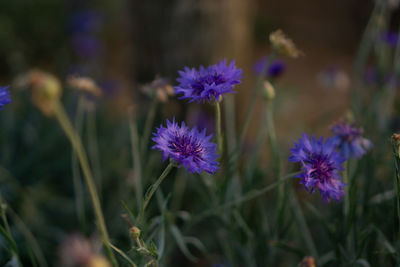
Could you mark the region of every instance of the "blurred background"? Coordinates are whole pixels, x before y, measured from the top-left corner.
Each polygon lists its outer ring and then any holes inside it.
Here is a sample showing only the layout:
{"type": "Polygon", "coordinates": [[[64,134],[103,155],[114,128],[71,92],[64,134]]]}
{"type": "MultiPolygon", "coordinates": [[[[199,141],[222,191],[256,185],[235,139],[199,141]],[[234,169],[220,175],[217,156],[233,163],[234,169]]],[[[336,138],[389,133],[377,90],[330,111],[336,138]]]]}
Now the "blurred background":
{"type": "Polygon", "coordinates": [[[153,0],[147,1],[82,1],[20,0],[0,3],[0,78],[5,84],[14,76],[35,67],[46,70],[60,77],[76,74],[92,77],[100,86],[105,93],[104,101],[115,101],[116,113],[142,96],[138,92],[139,85],[152,81],[156,75],[169,78],[173,85],[178,71],[185,66],[195,67],[214,63],[221,59],[236,60],[238,66],[244,69],[244,82],[238,89],[238,117],[241,122],[242,107],[245,108],[255,76],[253,66],[256,61],[269,54],[268,33],[279,28],[283,29],[306,55],[296,60],[284,59],[285,71],[279,79],[279,90],[292,96],[278,112],[279,122],[283,135],[294,127],[290,119],[292,114],[297,114],[296,118],[309,126],[319,121],[319,117],[342,111],[346,106],[346,98],[351,82],[350,78],[353,61],[361,36],[373,8],[373,1],[349,0],[326,2],[314,0],[306,4],[289,0],[277,1],[204,0],[200,1],[157,1],[153,0]],[[339,72],[339,81],[334,80],[339,72]]]}
{"type": "MultiPolygon", "coordinates": [[[[126,239],[126,226],[121,219],[120,198],[132,194],[133,176],[127,119],[127,108],[131,107],[137,113],[139,132],[143,132],[144,116],[152,102],[143,89],[157,77],[164,77],[174,86],[178,73],[184,66],[195,67],[213,64],[222,59],[235,60],[238,67],[243,69],[243,84],[236,86],[235,103],[230,95],[225,102],[235,106],[236,120],[231,122],[238,129],[243,120],[257,74],[257,62],[271,54],[268,33],[281,28],[305,54],[297,59],[279,57],[280,70],[267,77],[273,81],[277,94],[275,105],[278,140],[286,148],[304,131],[319,135],[328,133],[329,125],[347,112],[353,81],[353,65],[363,34],[376,2],[363,0],[310,1],[212,0],[117,0],[113,1],[101,0],[14,0],[0,2],[0,86],[9,85],[13,98],[13,105],[1,112],[2,122],[0,133],[0,182],[8,186],[1,189],[2,195],[24,220],[34,234],[40,237],[40,244],[49,250],[46,255],[51,263],[57,260],[59,243],[68,234],[77,230],[78,221],[73,201],[74,187],[71,181],[71,147],[54,120],[44,119],[41,113],[29,103],[29,93],[20,86],[21,75],[36,68],[52,73],[64,83],[72,75],[91,77],[102,91],[102,97],[92,100],[90,109],[97,109],[97,143],[100,154],[100,165],[107,165],[102,171],[102,199],[108,223],[113,230],[113,237],[123,244],[126,239]],[[54,161],[55,154],[60,160],[54,161]]],[[[204,104],[188,104],[171,96],[157,113],[156,124],[174,116],[193,125],[204,125],[212,133],[214,125],[213,109],[204,104]]],[[[64,91],[63,100],[71,117],[76,118],[79,98],[76,92],[67,86],[64,91]]],[[[262,106],[258,99],[246,143],[253,148],[262,106]]],[[[90,147],[93,143],[93,124],[82,128],[83,141],[90,147]]],[[[399,20],[399,12],[396,8],[386,29],[396,31],[399,20]]],[[[365,82],[376,83],[375,70],[366,68],[365,82]]],[[[158,156],[149,158],[149,166],[158,164],[158,156]]],[[[145,173],[150,177],[159,171],[146,168],[145,173]]],[[[393,126],[394,131],[400,127],[398,123],[393,126]]],[[[24,236],[17,237],[23,243],[24,236]]]]}

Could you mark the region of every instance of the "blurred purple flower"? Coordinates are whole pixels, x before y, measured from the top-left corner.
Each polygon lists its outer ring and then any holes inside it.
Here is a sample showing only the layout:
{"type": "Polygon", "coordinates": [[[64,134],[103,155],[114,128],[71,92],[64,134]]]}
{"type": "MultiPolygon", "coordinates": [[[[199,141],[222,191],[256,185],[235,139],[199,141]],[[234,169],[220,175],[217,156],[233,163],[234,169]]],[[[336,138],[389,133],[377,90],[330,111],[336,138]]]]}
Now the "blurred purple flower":
{"type": "Polygon", "coordinates": [[[98,39],[95,37],[83,34],[77,34],[72,37],[72,45],[75,52],[79,57],[86,58],[93,58],[98,56],[101,52],[103,48],[102,46],[102,42],[98,39]]]}
{"type": "Polygon", "coordinates": [[[311,193],[317,188],[321,195],[324,202],[327,201],[329,202],[331,198],[338,201],[344,194],[343,186],[345,186],[339,172],[343,170],[343,163],[345,160],[336,150],[337,143],[335,139],[327,138],[325,143],[322,136],[318,141],[313,134],[310,140],[307,134],[303,134],[302,138],[299,139],[298,143],[294,143],[294,148],[291,149],[292,156],[289,157],[289,161],[301,163],[303,172],[295,177],[302,178],[300,183],[304,185],[305,189],[311,193]]]}
{"type": "Polygon", "coordinates": [[[214,143],[210,142],[212,135],[206,136],[205,128],[201,133],[196,127],[190,130],[183,121],[180,127],[174,120],[171,123],[168,119],[166,128],[161,125],[157,130],[152,139],[156,144],[152,147],[161,151],[163,156],[163,160],[169,158],[175,163],[188,169],[192,173],[200,173],[204,171],[211,174],[215,173],[219,168],[219,164],[215,159],[219,156],[215,154],[217,145],[214,143]]]}
{"type": "Polygon", "coordinates": [[[177,78],[179,85],[175,87],[175,94],[184,94],[178,99],[190,99],[189,102],[203,102],[220,101],[224,94],[233,92],[233,87],[237,84],[241,83],[240,79],[242,78],[242,70],[236,67],[234,59],[228,66],[226,60],[223,60],[218,63],[207,67],[200,66],[199,70],[192,68],[185,67],[183,71],[178,71],[181,77],[177,78]]]}
{"type": "Polygon", "coordinates": [[[91,10],[84,10],[75,13],[70,16],[68,26],[69,31],[74,34],[79,33],[92,34],[99,30],[102,25],[103,21],[102,17],[98,12],[91,10]]]}
{"type": "Polygon", "coordinates": [[[2,87],[0,85],[0,109],[3,109],[3,106],[8,104],[11,103],[11,97],[8,89],[9,87],[10,86],[2,87]]]}
{"type": "Polygon", "coordinates": [[[317,76],[317,80],[319,85],[324,88],[326,89],[339,90],[343,91],[348,89],[350,86],[350,79],[347,73],[339,68],[335,66],[326,66],[317,76]]]}
{"type": "Polygon", "coordinates": [[[210,115],[207,113],[198,109],[192,109],[187,113],[186,120],[187,121],[188,121],[190,126],[196,126],[201,129],[206,129],[206,133],[211,133],[215,132],[215,117],[210,115]]]}
{"type": "MultiPolygon", "coordinates": [[[[267,73],[266,76],[268,78],[277,78],[283,74],[286,69],[286,64],[283,60],[277,59],[276,59],[272,61],[268,67],[267,73]]],[[[258,61],[254,64],[254,70],[257,75],[260,75],[264,67],[267,62],[268,57],[264,57],[258,61]]]]}
{"type": "Polygon", "coordinates": [[[354,123],[347,123],[342,119],[335,124],[331,127],[331,131],[332,131],[334,135],[332,139],[336,141],[340,152],[341,156],[347,159],[352,158],[359,158],[363,156],[368,150],[372,148],[372,142],[367,139],[362,137],[363,129],[355,127],[354,123]]]}
{"type": "Polygon", "coordinates": [[[393,47],[397,47],[396,46],[398,42],[398,35],[397,33],[392,31],[387,31],[389,32],[385,32],[380,35],[380,39],[385,43],[393,47]]]}

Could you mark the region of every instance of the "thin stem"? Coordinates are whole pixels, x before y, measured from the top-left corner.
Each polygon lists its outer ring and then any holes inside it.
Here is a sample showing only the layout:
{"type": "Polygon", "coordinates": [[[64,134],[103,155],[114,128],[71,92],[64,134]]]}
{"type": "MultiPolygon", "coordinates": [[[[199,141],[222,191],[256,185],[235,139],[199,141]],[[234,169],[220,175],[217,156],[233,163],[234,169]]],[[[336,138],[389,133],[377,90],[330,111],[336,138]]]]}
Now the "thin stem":
{"type": "Polygon", "coordinates": [[[236,149],[240,148],[246,134],[252,113],[255,105],[254,106],[257,96],[257,94],[259,90],[262,86],[262,84],[264,80],[269,66],[272,61],[274,60],[275,56],[274,54],[271,54],[268,58],[260,74],[257,78],[256,84],[255,85],[253,89],[249,105],[247,110],[242,128],[239,137],[239,142],[236,149]]]}
{"type": "Polygon", "coordinates": [[[348,161],[345,161],[343,164],[344,169],[343,172],[343,182],[346,184],[345,189],[344,204],[343,208],[343,212],[345,220],[346,225],[347,225],[348,215],[349,217],[350,205],[350,195],[349,197],[350,191],[350,184],[348,174],[348,161]]]}
{"type": "Polygon", "coordinates": [[[145,160],[147,148],[149,139],[150,139],[151,129],[153,124],[157,109],[158,101],[157,97],[154,97],[154,98],[151,105],[150,110],[146,119],[145,123],[144,132],[142,138],[142,145],[140,149],[143,160],[144,158],[145,160]]]}
{"type": "Polygon", "coordinates": [[[395,186],[396,198],[395,203],[395,207],[397,215],[397,221],[398,225],[397,227],[398,233],[397,233],[399,238],[400,236],[400,150],[397,144],[396,145],[396,141],[392,141],[392,145],[394,154],[395,166],[395,180],[394,182],[395,186]]]}
{"type": "Polygon", "coordinates": [[[153,195],[160,185],[170,172],[174,166],[175,165],[171,162],[166,168],[156,181],[155,183],[150,186],[145,195],[141,212],[139,217],[137,221],[138,221],[137,225],[138,224],[140,223],[144,216],[145,209],[146,209],[153,195]]]}
{"type": "Polygon", "coordinates": [[[136,121],[134,114],[132,110],[130,110],[128,115],[129,119],[129,126],[131,138],[130,137],[131,142],[133,162],[134,172],[134,176],[136,195],[137,202],[138,208],[142,206],[142,197],[143,193],[142,180],[142,174],[141,161],[139,147],[139,139],[136,121]]]}
{"type": "Polygon", "coordinates": [[[227,145],[227,153],[230,154],[234,151],[236,143],[236,129],[235,120],[236,122],[235,115],[235,100],[232,96],[228,96],[224,101],[224,106],[223,104],[225,123],[225,129],[227,145]]]}
{"type": "Polygon", "coordinates": [[[318,253],[314,242],[306,221],[301,207],[298,200],[297,196],[294,192],[290,198],[290,205],[291,203],[293,213],[298,226],[301,234],[311,255],[315,257],[318,262],[318,253]]]}
{"type": "Polygon", "coordinates": [[[124,252],[112,244],[110,242],[110,247],[123,257],[130,265],[130,266],[134,267],[138,267],[137,266],[124,252]]]}
{"type": "Polygon", "coordinates": [[[276,187],[282,183],[286,181],[300,173],[301,172],[297,172],[289,174],[276,182],[269,185],[261,189],[258,189],[252,190],[241,197],[232,201],[227,202],[217,207],[215,207],[204,212],[195,217],[194,221],[196,222],[201,220],[222,210],[236,205],[241,204],[256,198],[268,192],[276,187]]]}
{"type": "Polygon", "coordinates": [[[255,85],[253,88],[252,94],[249,105],[247,110],[242,128],[240,132],[238,141],[233,151],[229,157],[229,162],[230,168],[228,172],[229,177],[235,171],[238,166],[239,154],[241,148],[247,131],[250,120],[255,104],[257,98],[257,94],[262,86],[270,63],[274,60],[275,56],[273,53],[268,58],[266,63],[263,68],[263,69],[258,77],[255,85]]]}
{"type": "Polygon", "coordinates": [[[223,151],[223,145],[221,129],[221,114],[220,103],[216,101],[215,106],[216,126],[217,136],[218,151],[221,155],[223,151]]]}
{"type": "Polygon", "coordinates": [[[7,208],[7,204],[3,202],[1,195],[0,196],[0,202],[1,208],[0,206],[1,212],[1,217],[4,224],[4,226],[6,233],[3,234],[9,235],[8,236],[9,240],[11,243],[11,252],[16,259],[19,265],[20,264],[22,267],[21,261],[19,255],[17,244],[14,239],[11,232],[7,218],[6,212],[7,208]]]}
{"type": "MultiPolygon", "coordinates": [[[[81,225],[82,231],[86,233],[86,219],[85,212],[84,197],[79,166],[78,160],[75,152],[71,152],[71,159],[72,171],[73,181],[75,196],[76,207],[78,219],[81,225]]],[[[82,95],[79,99],[75,118],[75,122],[74,124],[78,135],[81,135],[82,130],[83,118],[83,113],[85,105],[85,96],[82,95]]]]}
{"type": "Polygon", "coordinates": [[[100,199],[102,199],[102,194],[101,196],[102,188],[102,180],[101,165],[99,156],[100,156],[98,147],[98,143],[96,129],[96,114],[95,105],[93,104],[92,103],[92,107],[88,109],[87,116],[87,125],[88,137],[89,155],[90,161],[93,167],[96,186],[98,188],[99,194],[100,199]]]}
{"type": "Polygon", "coordinates": [[[118,266],[117,262],[109,244],[110,243],[107,230],[97,191],[95,185],[91,170],[90,169],[87,156],[83,146],[80,138],[77,134],[70,121],[61,103],[57,100],[52,102],[53,108],[55,112],[55,115],[71,144],[77,155],[81,165],[82,170],[84,175],[85,181],[87,185],[95,214],[97,219],[98,225],[97,225],[101,235],[103,244],[112,262],[113,266],[118,266]]]}
{"type": "Polygon", "coordinates": [[[37,261],[38,261],[40,266],[47,267],[48,265],[45,257],[44,256],[43,252],[36,239],[29,229],[22,220],[11,207],[8,207],[8,213],[9,213],[12,220],[16,223],[18,227],[25,237],[31,248],[36,257],[37,261]]]}

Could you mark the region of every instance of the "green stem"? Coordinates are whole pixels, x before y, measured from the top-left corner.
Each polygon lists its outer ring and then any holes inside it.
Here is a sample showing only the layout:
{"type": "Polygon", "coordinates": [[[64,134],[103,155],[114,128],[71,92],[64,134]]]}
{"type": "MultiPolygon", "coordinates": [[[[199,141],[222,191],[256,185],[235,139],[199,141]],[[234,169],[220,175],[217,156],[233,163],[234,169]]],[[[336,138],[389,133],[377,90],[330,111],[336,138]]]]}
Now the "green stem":
{"type": "Polygon", "coordinates": [[[143,160],[144,158],[145,160],[147,148],[149,139],[150,139],[151,129],[153,124],[157,109],[158,101],[157,97],[154,97],[154,98],[151,105],[150,110],[146,119],[145,123],[144,132],[142,138],[142,145],[140,149],[143,160]]]}
{"type": "Polygon", "coordinates": [[[362,37],[354,65],[355,83],[355,90],[352,91],[352,97],[351,95],[353,107],[357,117],[361,111],[362,107],[361,108],[361,103],[364,96],[364,91],[362,87],[362,79],[365,65],[366,65],[369,54],[372,46],[371,37],[372,34],[375,29],[376,25],[376,17],[379,12],[378,4],[376,4],[369,19],[368,23],[362,37]]]}
{"type": "Polygon", "coordinates": [[[7,218],[6,212],[7,208],[7,204],[3,201],[1,194],[0,196],[0,202],[1,208],[0,206],[1,212],[1,217],[4,224],[4,229],[6,232],[7,233],[3,233],[8,236],[9,241],[11,244],[11,251],[12,255],[16,258],[17,261],[20,266],[23,266],[20,259],[18,249],[17,244],[14,239],[11,233],[11,228],[10,230],[9,224],[7,218]]]}
{"type": "Polygon", "coordinates": [[[155,183],[151,185],[149,189],[147,191],[144,199],[143,204],[140,215],[137,221],[139,223],[137,223],[138,225],[141,221],[143,219],[145,210],[149,204],[150,201],[153,195],[158,188],[162,182],[167,176],[170,172],[174,166],[175,165],[171,162],[166,168],[156,181],[155,183]]]}
{"type": "Polygon", "coordinates": [[[249,105],[247,110],[242,128],[239,137],[239,141],[236,149],[240,148],[244,140],[244,138],[246,134],[250,120],[255,104],[255,103],[259,89],[261,88],[266,75],[266,73],[271,62],[274,60],[275,56],[274,54],[271,54],[268,58],[266,63],[263,68],[263,69],[258,77],[255,85],[253,89],[249,105]]]}
{"type": "Polygon", "coordinates": [[[96,129],[96,112],[95,107],[93,103],[91,103],[93,107],[89,109],[88,108],[87,119],[88,142],[89,150],[89,158],[94,170],[94,178],[96,183],[96,187],[97,187],[100,193],[99,194],[100,199],[102,199],[102,194],[101,196],[102,188],[102,182],[101,165],[99,155],[98,143],[96,129]]]}
{"type": "Polygon", "coordinates": [[[395,164],[395,180],[394,182],[395,186],[396,198],[395,207],[397,215],[397,221],[398,225],[397,227],[398,233],[398,238],[400,238],[400,147],[395,143],[397,142],[392,140],[392,145],[394,154],[395,164]]]}
{"type": "Polygon", "coordinates": [[[104,246],[109,256],[113,266],[118,266],[118,264],[113,253],[111,249],[107,230],[97,191],[95,185],[91,170],[90,169],[87,156],[83,146],[80,138],[77,134],[70,121],[61,103],[57,100],[52,102],[52,103],[55,114],[56,117],[69,140],[79,159],[86,183],[88,188],[94,211],[98,223],[98,227],[102,240],[104,246]]]}
{"type": "Polygon", "coordinates": [[[130,111],[128,115],[129,119],[129,126],[131,138],[130,137],[131,142],[134,172],[134,176],[136,195],[137,202],[138,208],[142,206],[142,197],[143,193],[142,180],[142,174],[141,163],[139,147],[139,139],[137,127],[136,120],[134,116],[133,111],[130,111]]]}
{"type": "MultiPolygon", "coordinates": [[[[76,207],[78,219],[80,221],[81,227],[83,232],[86,232],[86,219],[85,212],[84,197],[82,185],[81,180],[79,165],[76,153],[72,152],[71,155],[71,159],[72,171],[73,181],[75,196],[76,207]]],[[[81,135],[82,129],[83,117],[83,113],[85,105],[85,96],[81,96],[79,99],[75,118],[75,122],[74,124],[78,135],[81,135]]]]}
{"type": "Polygon", "coordinates": [[[221,129],[221,114],[220,103],[216,101],[215,106],[216,126],[217,137],[218,151],[221,155],[223,152],[223,145],[221,129]]]}
{"type": "Polygon", "coordinates": [[[295,219],[300,231],[301,235],[302,235],[310,254],[318,261],[318,253],[314,242],[306,221],[301,207],[296,194],[294,192],[290,198],[290,202],[295,219]]]}
{"type": "Polygon", "coordinates": [[[231,95],[224,100],[224,106],[223,104],[225,123],[225,129],[227,145],[227,153],[230,154],[234,151],[236,143],[236,139],[235,110],[235,100],[231,95]]]}
{"type": "Polygon", "coordinates": [[[112,244],[110,242],[110,247],[113,249],[125,259],[130,265],[130,266],[134,267],[138,267],[137,266],[124,252],[112,244]]]}
{"type": "Polygon", "coordinates": [[[343,172],[343,182],[346,184],[345,189],[344,204],[343,209],[344,219],[345,217],[346,229],[347,227],[347,223],[349,215],[350,207],[350,195],[349,197],[350,191],[350,183],[348,175],[348,161],[345,161],[343,164],[344,169],[343,172]]]}
{"type": "Polygon", "coordinates": [[[273,53],[268,58],[266,63],[263,68],[263,69],[258,77],[255,85],[253,89],[249,105],[245,117],[243,125],[240,132],[238,141],[233,151],[230,155],[229,160],[229,166],[231,166],[228,172],[228,176],[231,176],[233,172],[235,172],[238,166],[239,154],[241,148],[247,131],[250,120],[251,115],[252,115],[255,104],[259,90],[262,88],[264,79],[265,79],[266,73],[271,62],[274,60],[275,56],[273,53]]]}
{"type": "Polygon", "coordinates": [[[276,187],[282,183],[286,181],[300,173],[301,172],[296,172],[287,175],[280,180],[261,189],[258,189],[252,190],[241,197],[236,199],[232,201],[227,202],[217,207],[215,207],[206,211],[205,211],[194,218],[193,221],[197,222],[224,209],[241,204],[256,198],[268,192],[276,187]]]}

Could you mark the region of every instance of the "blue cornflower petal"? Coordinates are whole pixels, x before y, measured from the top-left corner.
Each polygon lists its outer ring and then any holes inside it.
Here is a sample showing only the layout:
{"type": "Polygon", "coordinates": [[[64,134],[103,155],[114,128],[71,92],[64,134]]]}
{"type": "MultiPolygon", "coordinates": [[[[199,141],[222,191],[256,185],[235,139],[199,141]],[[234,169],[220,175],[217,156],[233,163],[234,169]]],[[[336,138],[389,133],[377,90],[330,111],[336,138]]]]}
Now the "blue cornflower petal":
{"type": "Polygon", "coordinates": [[[199,131],[196,126],[190,130],[183,121],[179,127],[174,118],[171,123],[168,119],[166,122],[167,126],[166,128],[161,125],[154,134],[152,140],[156,143],[153,147],[153,149],[157,149],[161,151],[163,156],[163,160],[170,158],[174,163],[187,169],[192,173],[200,173],[204,171],[211,174],[215,172],[219,169],[216,159],[219,156],[215,154],[217,146],[215,143],[210,142],[212,135],[207,136],[205,130],[199,131]]]}
{"type": "Polygon", "coordinates": [[[3,106],[9,104],[11,101],[11,97],[8,89],[9,87],[10,86],[2,87],[0,85],[0,109],[3,109],[3,106]]]}
{"type": "Polygon", "coordinates": [[[241,83],[240,79],[242,78],[242,70],[237,68],[234,59],[228,66],[226,60],[223,60],[218,63],[207,67],[200,66],[198,70],[192,68],[184,67],[184,71],[178,71],[180,77],[176,79],[179,83],[179,85],[175,87],[175,94],[183,94],[178,99],[189,99],[189,102],[204,102],[219,101],[222,96],[227,93],[233,93],[233,87],[237,84],[241,83]]]}
{"type": "Polygon", "coordinates": [[[337,143],[337,147],[343,157],[347,159],[352,158],[361,158],[368,150],[372,148],[372,142],[365,138],[361,136],[363,132],[363,128],[356,128],[354,124],[347,123],[342,119],[332,126],[331,129],[334,135],[333,138],[337,143]]]}
{"type": "Polygon", "coordinates": [[[295,177],[302,179],[300,183],[304,185],[305,189],[311,193],[313,193],[317,188],[322,197],[323,201],[330,201],[330,199],[340,200],[344,193],[343,187],[345,186],[340,175],[340,171],[344,170],[343,163],[346,160],[334,149],[337,141],[328,137],[325,141],[323,137],[316,139],[314,135],[310,139],[307,134],[304,134],[298,141],[291,150],[292,155],[289,157],[289,161],[294,162],[299,162],[302,167],[302,172],[295,177]]]}

